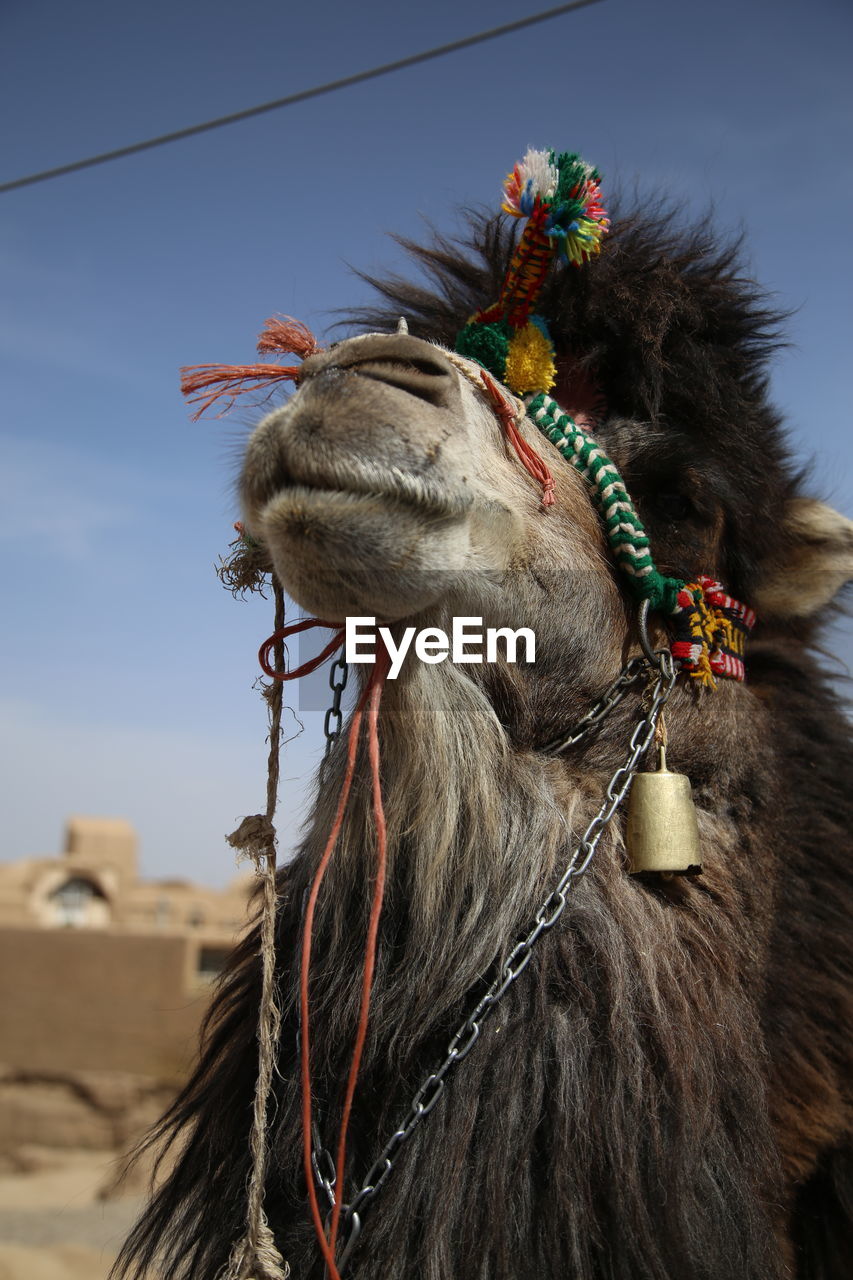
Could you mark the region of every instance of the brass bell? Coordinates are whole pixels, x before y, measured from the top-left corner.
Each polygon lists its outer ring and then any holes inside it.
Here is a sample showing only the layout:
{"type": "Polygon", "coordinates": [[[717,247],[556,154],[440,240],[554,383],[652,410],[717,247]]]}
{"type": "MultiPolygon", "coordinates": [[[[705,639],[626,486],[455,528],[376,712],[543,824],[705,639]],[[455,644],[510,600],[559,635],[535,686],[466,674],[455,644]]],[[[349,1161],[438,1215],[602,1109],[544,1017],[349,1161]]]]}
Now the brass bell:
{"type": "Polygon", "coordinates": [[[697,817],[692,798],[690,779],[686,776],[667,770],[665,739],[658,742],[659,760],[657,771],[636,774],[631,787],[628,806],[626,838],[630,874],[653,872],[676,874],[699,874],[702,869],[697,817]]]}

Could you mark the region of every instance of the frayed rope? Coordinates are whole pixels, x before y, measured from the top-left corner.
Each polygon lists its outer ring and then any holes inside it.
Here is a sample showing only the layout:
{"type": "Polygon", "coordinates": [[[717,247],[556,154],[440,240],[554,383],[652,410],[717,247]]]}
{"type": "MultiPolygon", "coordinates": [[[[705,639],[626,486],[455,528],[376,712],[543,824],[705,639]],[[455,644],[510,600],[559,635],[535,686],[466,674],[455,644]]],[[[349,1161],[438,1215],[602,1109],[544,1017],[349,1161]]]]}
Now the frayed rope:
{"type": "MultiPolygon", "coordinates": [[[[247,816],[227,839],[228,844],[252,860],[263,887],[260,948],[262,979],[258,1024],[258,1073],[255,1090],[250,1144],[252,1164],[247,1191],[246,1228],[244,1236],[235,1244],[221,1280],[287,1280],[291,1269],[278,1251],[264,1211],[264,1189],[268,1164],[267,1113],[281,1024],[281,1014],[276,998],[275,967],[275,938],[277,913],[276,858],[276,831],[273,821],[277,800],[280,769],[279,756],[283,697],[281,684],[274,681],[264,692],[269,714],[269,742],[266,813],[247,816]]],[[[276,631],[284,626],[284,594],[278,583],[273,579],[276,631]]],[[[277,661],[283,663],[283,640],[278,642],[277,661]]]]}
{"type": "MultiPolygon", "coordinates": [[[[209,365],[189,366],[182,368],[181,390],[190,402],[199,406],[191,418],[196,421],[221,398],[227,402],[219,409],[219,417],[228,412],[236,402],[237,398],[250,392],[263,390],[264,394],[257,403],[264,403],[272,394],[278,384],[285,381],[298,382],[302,367],[267,363],[251,365],[209,365]]],[[[273,317],[266,320],[257,344],[258,354],[265,355],[279,352],[294,354],[303,359],[322,350],[314,336],[304,324],[289,317],[273,317]]]]}

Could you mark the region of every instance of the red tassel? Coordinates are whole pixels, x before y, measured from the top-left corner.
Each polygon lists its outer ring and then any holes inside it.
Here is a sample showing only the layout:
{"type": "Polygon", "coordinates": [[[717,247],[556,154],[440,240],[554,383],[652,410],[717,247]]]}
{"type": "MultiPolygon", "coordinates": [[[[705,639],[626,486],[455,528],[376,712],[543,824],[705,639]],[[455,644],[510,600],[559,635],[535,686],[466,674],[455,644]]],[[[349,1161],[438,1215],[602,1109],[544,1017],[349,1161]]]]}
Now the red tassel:
{"type": "Polygon", "coordinates": [[[514,418],[508,418],[506,424],[507,435],[521,461],[532,477],[538,481],[542,487],[543,491],[541,504],[544,508],[555,504],[555,483],[549,468],[521,435],[518,429],[514,418]]]}
{"type": "Polygon", "coordinates": [[[507,400],[499,386],[487,371],[481,369],[480,376],[490,400],[518,457],[529,473],[542,486],[543,492],[541,504],[545,508],[555,503],[555,482],[547,465],[521,435],[516,424],[516,417],[513,407],[507,400]]]}
{"type": "MultiPolygon", "coordinates": [[[[207,365],[186,367],[181,370],[182,375],[181,390],[192,402],[200,406],[191,419],[196,422],[218,399],[227,397],[227,402],[217,416],[222,416],[233,407],[238,397],[252,391],[267,389],[266,393],[258,403],[263,403],[269,396],[275,384],[281,381],[299,381],[300,366],[283,366],[275,364],[258,364],[245,366],[207,365]]],[[[260,354],[284,353],[294,354],[303,359],[323,349],[307,326],[291,317],[282,316],[268,318],[258,339],[257,349],[260,354]]]]}
{"type": "Polygon", "coordinates": [[[295,354],[303,359],[322,350],[314,335],[303,323],[287,316],[268,318],[264,323],[264,328],[258,339],[257,349],[260,355],[279,352],[295,354]]]}
{"type": "Polygon", "coordinates": [[[242,366],[218,365],[202,365],[182,368],[181,389],[191,402],[200,406],[191,419],[196,422],[219,398],[227,397],[227,402],[217,416],[222,416],[233,407],[238,397],[249,392],[266,388],[266,393],[258,403],[263,403],[271,394],[275,384],[281,381],[297,381],[301,371],[299,366],[286,367],[268,364],[242,366]]]}

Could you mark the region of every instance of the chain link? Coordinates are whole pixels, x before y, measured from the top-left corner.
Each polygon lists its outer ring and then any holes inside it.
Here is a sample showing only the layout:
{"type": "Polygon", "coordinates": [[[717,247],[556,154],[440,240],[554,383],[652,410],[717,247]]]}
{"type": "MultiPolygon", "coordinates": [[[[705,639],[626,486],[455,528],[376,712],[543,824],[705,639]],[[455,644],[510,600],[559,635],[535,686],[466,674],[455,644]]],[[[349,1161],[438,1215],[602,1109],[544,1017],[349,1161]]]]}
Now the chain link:
{"type": "Polygon", "coordinates": [[[332,691],[332,701],[325,714],[324,721],[325,748],[319,771],[319,780],[321,785],[324,780],[327,764],[331,753],[343,730],[342,698],[348,682],[349,674],[349,666],[342,651],[332,663],[329,672],[329,685],[332,691]]]}
{"type": "Polygon", "coordinates": [[[543,749],[543,753],[549,755],[560,754],[576,744],[593,728],[603,721],[606,717],[622,700],[630,688],[647,672],[649,665],[648,660],[640,654],[628,662],[614,682],[607,688],[602,696],[572,729],[567,735],[556,738],[543,749]]]}
{"type": "Polygon", "coordinates": [[[319,1190],[323,1192],[328,1202],[329,1209],[333,1208],[335,1203],[335,1195],[336,1169],[334,1160],[330,1152],[322,1145],[317,1124],[312,1121],[312,1145],[311,1160],[315,1181],[319,1190]]]}
{"type": "MultiPolygon", "coordinates": [[[[388,1140],[350,1203],[343,1206],[344,1245],[337,1268],[342,1275],[362,1230],[364,1212],[390,1176],[399,1150],[442,1097],[449,1072],[468,1055],[479,1037],[483,1023],[529,963],[533,948],[541,936],[556,925],[564,910],[570,890],[587,871],[603,833],[629,789],[642,758],[652,742],[660,716],[674,686],[678,674],[669,651],[660,650],[653,665],[646,656],[632,659],[598,702],[567,737],[559,739],[550,749],[552,753],[564,750],[582,738],[615,707],[641,676],[651,676],[649,703],[631,736],[627,758],[609,779],[601,805],[581,837],[557,885],[539,907],[525,936],[515,944],[485,993],[451,1038],[441,1064],[427,1076],[413,1097],[403,1123],[388,1140]]],[[[319,1145],[319,1136],[315,1127],[312,1162],[318,1187],[326,1194],[330,1210],[335,1205],[334,1164],[328,1151],[319,1145]]]]}
{"type": "MultiPolygon", "coordinates": [[[[349,666],[342,652],[332,662],[329,672],[329,685],[332,691],[332,702],[325,714],[324,721],[325,748],[320,768],[320,782],[322,783],[327,763],[335,744],[341,736],[343,725],[342,697],[349,679],[349,666]]],[[[329,1210],[333,1210],[336,1200],[335,1194],[336,1172],[335,1161],[330,1151],[322,1145],[317,1123],[312,1121],[312,1142],[311,1161],[316,1185],[326,1198],[329,1210]]],[[[303,918],[305,909],[305,901],[303,901],[303,918]]]]}
{"type": "MultiPolygon", "coordinates": [[[[343,725],[342,697],[349,679],[349,666],[342,652],[332,662],[329,672],[329,685],[332,691],[332,702],[325,714],[324,721],[325,748],[320,767],[319,779],[322,786],[328,760],[335,744],[341,736],[343,725]]],[[[330,1211],[335,1206],[335,1193],[336,1171],[334,1157],[322,1144],[317,1123],[312,1121],[312,1142],[311,1161],[316,1185],[325,1197],[330,1211]]],[[[308,895],[307,890],[303,896],[302,911],[303,919],[308,895]]],[[[297,1033],[297,1051],[301,1032],[297,1033]]],[[[361,1230],[359,1225],[355,1235],[361,1230]]]]}

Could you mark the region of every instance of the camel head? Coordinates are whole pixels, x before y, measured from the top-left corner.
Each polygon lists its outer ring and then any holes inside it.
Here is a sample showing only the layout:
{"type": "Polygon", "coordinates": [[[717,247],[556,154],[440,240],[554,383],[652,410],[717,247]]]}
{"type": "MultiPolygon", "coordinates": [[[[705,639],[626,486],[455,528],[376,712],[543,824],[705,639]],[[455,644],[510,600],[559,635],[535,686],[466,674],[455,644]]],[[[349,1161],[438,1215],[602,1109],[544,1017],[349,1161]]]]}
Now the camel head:
{"type": "Polygon", "coordinates": [[[675,623],[674,653],[689,672],[712,684],[712,664],[720,671],[720,617],[711,618],[704,584],[723,578],[731,594],[760,591],[791,617],[804,610],[784,581],[804,523],[776,417],[767,400],[761,365],[774,348],[776,320],[752,287],[733,272],[734,254],[700,242],[628,221],[614,236],[601,201],[599,174],[575,154],[530,150],[505,181],[503,209],[524,224],[520,236],[507,240],[494,221],[481,228],[485,271],[458,271],[447,242],[413,251],[440,286],[438,296],[391,281],[377,287],[411,319],[419,337],[401,320],[396,333],[371,332],[321,351],[303,331],[302,370],[281,370],[300,384],[295,398],[261,425],[250,443],[240,486],[247,528],[268,550],[283,586],[305,607],[329,621],[368,615],[390,624],[413,618],[444,623],[447,614],[482,617],[487,625],[544,628],[551,656],[571,654],[582,675],[600,674],[630,642],[627,602],[643,600],[675,623]],[[508,448],[508,438],[534,478],[554,467],[561,498],[547,511],[508,448]],[[508,423],[487,393],[492,376],[529,406],[508,423]],[[592,390],[596,439],[589,443],[572,416],[592,390]],[[544,466],[537,457],[536,427],[556,446],[544,466]],[[627,465],[642,502],[635,506],[619,472],[627,465]],[[647,536],[643,507],[651,518],[654,551],[647,536]],[[701,649],[685,657],[701,629],[701,649]],[[625,498],[613,506],[613,480],[625,498]]]}
{"type": "MultiPolygon", "coordinates": [[[[582,478],[559,455],[548,459],[556,480],[556,503],[543,507],[541,486],[523,469],[477,376],[477,367],[437,345],[402,333],[365,333],[305,359],[295,395],[259,425],[248,444],[240,485],[247,532],[267,546],[278,577],[290,595],[307,610],[333,623],[352,615],[375,616],[381,624],[428,616],[432,622],[454,615],[483,617],[485,625],[543,627],[574,648],[594,635],[617,634],[622,613],[618,590],[608,569],[602,528],[582,478]],[[555,591],[565,592],[564,607],[555,610],[555,591]]],[[[529,420],[519,427],[533,450],[549,449],[529,420]]]]}

